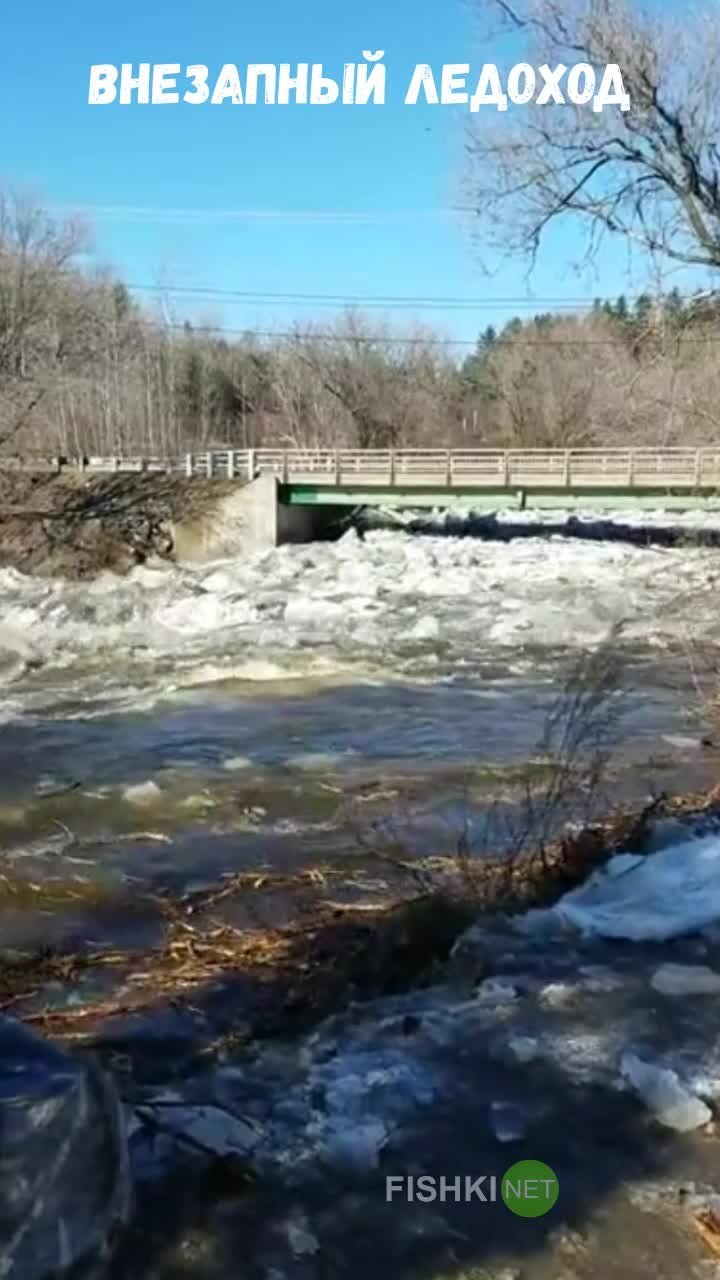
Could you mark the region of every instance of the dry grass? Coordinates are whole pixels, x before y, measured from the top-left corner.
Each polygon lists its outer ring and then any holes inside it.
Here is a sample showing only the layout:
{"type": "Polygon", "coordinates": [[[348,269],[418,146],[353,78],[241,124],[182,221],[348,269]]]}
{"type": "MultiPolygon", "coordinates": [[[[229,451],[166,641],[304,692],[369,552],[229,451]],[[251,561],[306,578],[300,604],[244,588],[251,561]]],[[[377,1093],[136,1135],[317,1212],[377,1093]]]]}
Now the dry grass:
{"type": "Polygon", "coordinates": [[[326,894],[333,882],[326,872],[292,877],[231,876],[221,889],[160,903],[168,924],[161,945],[142,952],[101,949],[70,955],[35,955],[4,960],[0,969],[1,1005],[55,1037],[91,1041],[99,1025],[114,1017],[170,1005],[198,1008],[205,994],[230,981],[238,982],[238,1004],[253,1008],[247,1035],[274,1034],[309,1026],[348,1001],[399,991],[436,976],[458,936],[479,914],[549,905],[621,849],[642,851],[651,818],[719,807],[720,791],[654,802],[639,813],[624,814],[568,834],[541,850],[529,849],[509,862],[502,854],[486,858],[474,869],[470,889],[454,855],[408,864],[404,892],[398,877],[391,900],[363,910],[335,906],[326,894]],[[213,907],[234,894],[245,900],[276,892],[280,884],[284,894],[297,894],[298,916],[284,927],[235,928],[213,916],[213,907]],[[110,996],[62,1009],[42,1005],[42,992],[47,981],[72,981],[81,973],[101,969],[118,971],[117,987],[110,996]],[[33,1011],[23,1007],[34,997],[33,1011]]]}

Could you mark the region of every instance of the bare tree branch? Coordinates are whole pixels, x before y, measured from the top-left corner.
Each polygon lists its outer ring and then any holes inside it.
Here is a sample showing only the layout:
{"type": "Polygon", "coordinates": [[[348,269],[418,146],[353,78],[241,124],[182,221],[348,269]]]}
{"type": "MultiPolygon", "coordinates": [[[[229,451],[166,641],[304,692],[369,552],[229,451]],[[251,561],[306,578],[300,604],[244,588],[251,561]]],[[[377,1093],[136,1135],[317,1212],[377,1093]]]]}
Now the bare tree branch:
{"type": "Polygon", "coordinates": [[[609,64],[619,64],[632,106],[627,114],[612,106],[600,112],[571,104],[529,105],[507,113],[490,127],[486,116],[470,125],[466,181],[471,202],[498,246],[534,258],[548,227],[569,215],[585,227],[592,253],[597,229],[621,236],[641,250],[679,263],[716,269],[720,264],[720,16],[715,8],[692,17],[653,19],[628,0],[486,0],[474,0],[484,14],[498,15],[527,41],[527,57],[534,65],[585,62],[600,72],[609,64]]]}

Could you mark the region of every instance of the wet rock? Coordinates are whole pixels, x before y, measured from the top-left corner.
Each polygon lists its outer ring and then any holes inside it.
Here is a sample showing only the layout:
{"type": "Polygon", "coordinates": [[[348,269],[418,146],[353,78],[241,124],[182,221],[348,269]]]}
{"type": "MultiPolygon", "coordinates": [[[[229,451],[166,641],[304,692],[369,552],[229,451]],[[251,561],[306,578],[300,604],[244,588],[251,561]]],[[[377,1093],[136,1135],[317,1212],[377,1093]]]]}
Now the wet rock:
{"type": "Polygon", "coordinates": [[[705,1103],[683,1086],[675,1072],[643,1060],[633,1053],[627,1052],[622,1055],[621,1068],[622,1076],[640,1096],[660,1124],[679,1132],[688,1132],[707,1124],[712,1118],[712,1113],[705,1103]]]}
{"type": "Polygon", "coordinates": [[[705,994],[717,994],[720,990],[720,974],[704,965],[687,965],[667,963],[659,967],[652,976],[650,985],[659,993],[669,996],[679,996],[705,994]]]}

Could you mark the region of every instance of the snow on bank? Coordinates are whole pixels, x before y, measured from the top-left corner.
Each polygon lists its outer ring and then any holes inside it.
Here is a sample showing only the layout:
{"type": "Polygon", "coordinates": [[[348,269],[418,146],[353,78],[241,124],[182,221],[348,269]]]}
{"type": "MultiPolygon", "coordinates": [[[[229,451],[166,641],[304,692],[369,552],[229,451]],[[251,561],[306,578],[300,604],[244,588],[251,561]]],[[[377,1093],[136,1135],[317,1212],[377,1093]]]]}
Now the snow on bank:
{"type": "Polygon", "coordinates": [[[586,934],[635,941],[663,941],[702,929],[720,920],[720,835],[714,834],[673,845],[647,857],[624,854],[615,857],[583,885],[567,894],[550,910],[554,917],[586,934]]]}
{"type": "Polygon", "coordinates": [[[614,622],[625,622],[627,638],[656,645],[685,636],[689,617],[695,634],[714,633],[714,586],[717,576],[717,551],[694,549],[637,548],[619,543],[584,543],[555,538],[523,538],[504,543],[452,537],[412,537],[400,532],[374,531],[361,540],[353,531],[336,543],[284,547],[250,557],[194,567],[142,566],[123,579],[106,574],[88,585],[26,577],[13,570],[0,571],[0,684],[48,683],[48,672],[82,672],[83,683],[101,673],[105,693],[145,667],[182,688],[200,671],[210,679],[282,677],[362,671],[442,677],[506,651],[517,655],[524,648],[582,647],[602,640],[614,622]]]}

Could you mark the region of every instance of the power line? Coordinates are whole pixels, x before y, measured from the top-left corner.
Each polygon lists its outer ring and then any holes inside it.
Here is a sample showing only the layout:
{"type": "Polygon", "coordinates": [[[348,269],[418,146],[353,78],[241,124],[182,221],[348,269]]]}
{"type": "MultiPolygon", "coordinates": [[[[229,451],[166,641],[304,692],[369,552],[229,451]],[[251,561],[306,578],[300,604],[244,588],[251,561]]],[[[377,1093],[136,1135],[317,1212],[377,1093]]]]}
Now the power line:
{"type": "Polygon", "coordinates": [[[542,305],[578,309],[586,308],[592,305],[585,300],[578,299],[472,298],[399,295],[356,295],[240,290],[232,290],[201,286],[132,284],[126,286],[136,292],[216,298],[231,302],[250,303],[254,305],[271,305],[279,303],[309,303],[320,305],[393,309],[411,307],[419,309],[466,310],[488,309],[504,306],[535,308],[542,305]]]}
{"type": "MultiPolygon", "coordinates": [[[[131,283],[126,286],[132,291],[168,295],[183,295],[259,304],[290,303],[304,302],[337,306],[398,307],[439,308],[444,310],[510,307],[533,309],[555,307],[590,310],[598,300],[601,304],[612,300],[575,297],[475,297],[418,295],[338,294],[290,291],[280,292],[261,290],[234,290],[209,286],[170,284],[131,283]]],[[[709,298],[707,292],[699,291],[695,293],[671,295],[679,301],[698,301],[709,298]]],[[[655,301],[650,293],[622,294],[629,303],[644,300],[655,301]]]]}
{"type": "Polygon", "coordinates": [[[318,341],[325,342],[373,344],[378,342],[399,345],[477,346],[476,340],[432,337],[415,337],[384,335],[349,335],[315,332],[305,334],[292,330],[254,329],[249,327],[243,328],[233,328],[184,322],[171,324],[167,327],[173,330],[203,334],[214,334],[224,336],[235,336],[306,342],[318,341]]]}
{"type": "Polygon", "coordinates": [[[81,206],[55,206],[58,212],[89,215],[121,221],[176,222],[201,225],[210,222],[262,222],[279,223],[298,222],[302,223],[383,224],[443,221],[474,214],[473,209],[451,208],[391,210],[293,209],[234,208],[228,209],[205,209],[90,204],[81,206]]]}
{"type": "MultiPolygon", "coordinates": [[[[184,322],[169,324],[168,329],[203,335],[231,336],[305,342],[318,342],[371,345],[378,343],[393,345],[457,347],[477,347],[478,343],[476,339],[394,336],[390,334],[373,335],[363,334],[359,335],[321,332],[302,333],[295,330],[266,330],[249,328],[233,328],[184,322]]],[[[550,348],[627,347],[627,342],[622,339],[528,339],[513,335],[506,337],[500,335],[493,341],[492,346],[543,347],[550,348]]],[[[720,345],[720,336],[713,338],[678,338],[676,342],[707,346],[720,345]]]]}
{"type": "MultiPolygon", "coordinates": [[[[145,292],[215,296],[224,298],[259,299],[274,301],[326,301],[338,304],[395,304],[402,305],[423,304],[443,306],[528,306],[532,307],[549,306],[593,306],[596,300],[578,296],[566,297],[541,297],[531,298],[527,296],[462,297],[458,295],[439,296],[427,295],[396,295],[368,294],[360,295],[296,292],[276,292],[264,290],[235,290],[206,286],[164,284],[133,283],[126,285],[129,289],[145,292]]],[[[708,297],[707,290],[686,294],[674,293],[672,297],[686,301],[698,300],[708,297]]],[[[654,300],[653,295],[645,292],[637,294],[622,294],[627,301],[654,300]]],[[[610,302],[614,300],[599,298],[599,303],[610,302]]]]}

